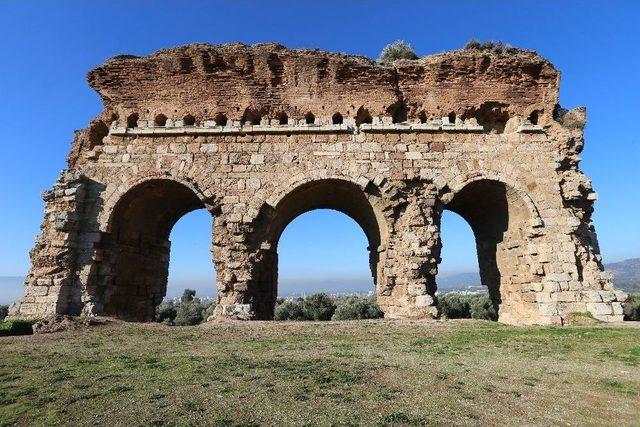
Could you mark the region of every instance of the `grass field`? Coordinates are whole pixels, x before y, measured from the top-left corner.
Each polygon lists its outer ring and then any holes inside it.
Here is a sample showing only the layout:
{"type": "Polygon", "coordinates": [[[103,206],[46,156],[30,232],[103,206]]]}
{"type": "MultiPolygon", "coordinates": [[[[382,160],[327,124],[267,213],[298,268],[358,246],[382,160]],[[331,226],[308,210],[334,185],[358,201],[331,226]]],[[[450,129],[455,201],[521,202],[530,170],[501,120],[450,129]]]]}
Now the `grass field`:
{"type": "Polygon", "coordinates": [[[280,425],[318,425],[549,424],[636,425],[640,422],[640,329],[637,324],[615,327],[518,328],[483,321],[397,322],[380,320],[347,322],[272,322],[212,323],[194,327],[171,327],[158,324],[116,324],[54,334],[0,338],[0,425],[215,425],[219,426],[280,425]]]}

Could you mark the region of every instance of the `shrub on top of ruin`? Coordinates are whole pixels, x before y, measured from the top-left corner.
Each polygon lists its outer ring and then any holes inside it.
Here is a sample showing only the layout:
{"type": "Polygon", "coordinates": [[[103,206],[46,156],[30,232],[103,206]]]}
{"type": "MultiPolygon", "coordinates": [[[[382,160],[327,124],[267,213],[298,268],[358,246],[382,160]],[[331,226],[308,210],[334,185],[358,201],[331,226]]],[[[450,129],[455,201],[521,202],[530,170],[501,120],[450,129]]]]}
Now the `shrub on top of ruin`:
{"type": "Polygon", "coordinates": [[[398,40],[392,43],[391,43],[384,47],[377,61],[382,64],[388,64],[400,59],[413,60],[418,59],[418,56],[415,52],[411,44],[407,43],[402,40],[398,40]]]}
{"type": "Polygon", "coordinates": [[[475,39],[471,39],[464,45],[464,50],[491,51],[501,54],[510,54],[515,53],[519,50],[512,46],[501,41],[495,42],[491,40],[487,40],[481,43],[475,39]]]}
{"type": "Polygon", "coordinates": [[[8,306],[6,305],[0,305],[0,321],[4,320],[5,318],[8,314],[8,306]]]}
{"type": "Polygon", "coordinates": [[[494,42],[491,40],[485,40],[481,45],[481,50],[492,50],[494,47],[494,42]]]}
{"type": "Polygon", "coordinates": [[[481,50],[482,46],[480,42],[477,40],[473,38],[472,38],[464,45],[464,49],[467,50],[481,50]]]}
{"type": "Polygon", "coordinates": [[[303,312],[306,319],[311,320],[317,320],[322,321],[331,319],[335,311],[336,307],[331,298],[326,293],[318,293],[309,296],[304,300],[303,307],[303,312]]]}
{"type": "Polygon", "coordinates": [[[579,107],[572,110],[568,110],[556,105],[556,107],[554,110],[554,119],[564,127],[570,129],[583,129],[586,124],[586,119],[585,114],[583,109],[579,107]]]}
{"type": "Polygon", "coordinates": [[[517,51],[518,50],[509,44],[499,41],[494,44],[494,45],[492,49],[494,52],[502,54],[507,54],[516,53],[517,51]]]}
{"type": "Polygon", "coordinates": [[[332,316],[332,320],[350,320],[369,319],[382,318],[384,314],[377,304],[374,297],[350,296],[338,298],[336,302],[336,309],[334,315],[332,316]]]}

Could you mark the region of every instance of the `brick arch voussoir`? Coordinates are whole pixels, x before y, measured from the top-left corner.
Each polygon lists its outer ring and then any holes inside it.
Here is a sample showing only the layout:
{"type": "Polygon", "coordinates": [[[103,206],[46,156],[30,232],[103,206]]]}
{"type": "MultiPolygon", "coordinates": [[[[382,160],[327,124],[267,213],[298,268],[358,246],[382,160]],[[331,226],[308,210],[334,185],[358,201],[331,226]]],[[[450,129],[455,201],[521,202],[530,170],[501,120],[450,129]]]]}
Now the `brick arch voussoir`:
{"type": "Polygon", "coordinates": [[[294,175],[289,179],[274,187],[264,188],[257,192],[252,201],[248,213],[248,221],[252,222],[258,219],[261,213],[267,211],[274,211],[283,199],[300,187],[316,181],[329,180],[334,180],[347,182],[353,184],[362,190],[365,195],[367,195],[367,190],[374,186],[382,197],[367,197],[376,214],[376,220],[378,224],[380,236],[380,244],[384,246],[388,238],[388,233],[392,228],[388,218],[385,214],[385,203],[389,202],[384,199],[384,189],[374,183],[374,179],[361,174],[355,175],[339,174],[322,169],[311,172],[301,172],[294,175]]]}
{"type": "Polygon", "coordinates": [[[183,185],[194,193],[202,202],[207,210],[212,213],[217,210],[216,198],[208,196],[203,192],[195,179],[187,176],[177,176],[168,172],[156,172],[150,173],[146,172],[142,172],[125,179],[115,188],[109,191],[109,195],[105,197],[103,208],[98,218],[98,223],[102,232],[109,232],[112,224],[114,211],[119,201],[130,191],[136,187],[146,182],[156,180],[163,180],[172,181],[183,185]]]}
{"type": "Polygon", "coordinates": [[[322,169],[310,172],[300,172],[295,174],[285,181],[273,187],[272,186],[264,187],[258,191],[252,199],[249,218],[251,222],[256,219],[255,217],[265,205],[273,209],[293,190],[303,185],[314,181],[335,179],[336,180],[351,182],[359,187],[364,191],[373,180],[363,175],[358,175],[352,176],[344,174],[338,174],[322,169]]]}
{"type": "Polygon", "coordinates": [[[515,171],[507,172],[500,172],[492,170],[475,171],[471,173],[467,172],[463,172],[456,166],[450,171],[448,180],[436,180],[435,183],[439,193],[440,202],[445,205],[452,201],[455,196],[470,183],[486,180],[490,180],[500,182],[516,191],[521,198],[525,205],[529,214],[529,227],[532,228],[542,227],[544,223],[537,207],[536,203],[528,190],[520,184],[523,174],[519,174],[515,171]]]}

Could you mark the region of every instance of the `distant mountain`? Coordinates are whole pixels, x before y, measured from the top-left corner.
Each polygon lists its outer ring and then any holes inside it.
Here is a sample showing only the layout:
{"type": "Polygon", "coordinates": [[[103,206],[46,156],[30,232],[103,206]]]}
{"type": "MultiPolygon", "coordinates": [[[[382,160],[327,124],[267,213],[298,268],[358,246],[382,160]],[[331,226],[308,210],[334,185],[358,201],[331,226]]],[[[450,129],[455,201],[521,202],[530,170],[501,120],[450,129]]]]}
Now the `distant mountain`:
{"type": "MultiPolygon", "coordinates": [[[[640,291],[640,258],[633,258],[618,262],[604,264],[605,269],[612,272],[614,286],[619,289],[627,291],[640,291]]],[[[481,284],[479,272],[467,272],[437,277],[438,288],[443,290],[458,289],[463,289],[469,286],[477,286],[481,284]]]]}
{"type": "Polygon", "coordinates": [[[438,275],[436,279],[437,285],[439,290],[460,290],[468,288],[470,286],[481,286],[481,281],[479,272],[463,272],[465,273],[460,273],[445,275],[438,275]]]}
{"type": "Polygon", "coordinates": [[[628,291],[640,291],[640,258],[633,258],[618,262],[605,264],[605,269],[611,271],[613,274],[613,283],[617,288],[628,291]]]}

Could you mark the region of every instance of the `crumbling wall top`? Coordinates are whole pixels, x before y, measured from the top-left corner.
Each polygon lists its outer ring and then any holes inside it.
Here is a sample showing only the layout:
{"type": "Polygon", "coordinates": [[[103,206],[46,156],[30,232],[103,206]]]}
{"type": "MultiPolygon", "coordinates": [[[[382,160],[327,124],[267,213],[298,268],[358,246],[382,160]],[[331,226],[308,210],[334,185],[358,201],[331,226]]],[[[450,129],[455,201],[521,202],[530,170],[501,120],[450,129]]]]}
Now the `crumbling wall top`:
{"type": "Polygon", "coordinates": [[[236,43],[223,45],[195,44],[158,51],[146,57],[116,56],[90,72],[88,78],[90,85],[100,94],[108,112],[123,121],[133,113],[143,120],[153,120],[158,114],[176,121],[188,115],[198,121],[210,120],[221,114],[228,120],[251,121],[265,117],[301,120],[308,114],[323,121],[330,120],[336,113],[345,118],[391,117],[393,122],[414,121],[425,122],[431,118],[450,115],[463,119],[475,116],[481,122],[483,115],[492,119],[501,114],[506,118],[514,116],[551,118],[558,96],[559,73],[548,61],[533,52],[498,53],[485,51],[459,50],[424,57],[416,61],[401,60],[389,65],[382,65],[364,57],[313,50],[293,50],[277,44],[259,44],[251,46],[236,43]]]}

